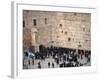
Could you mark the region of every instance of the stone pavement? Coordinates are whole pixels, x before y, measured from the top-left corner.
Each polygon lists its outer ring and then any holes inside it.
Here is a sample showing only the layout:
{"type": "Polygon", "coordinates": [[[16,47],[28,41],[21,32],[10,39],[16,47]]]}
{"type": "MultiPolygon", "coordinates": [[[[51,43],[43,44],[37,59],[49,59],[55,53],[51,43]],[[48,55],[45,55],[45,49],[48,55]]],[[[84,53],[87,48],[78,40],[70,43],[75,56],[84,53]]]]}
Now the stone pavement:
{"type": "MultiPolygon", "coordinates": [[[[52,68],[52,61],[54,64],[54,68],[59,68],[59,64],[60,64],[63,62],[60,61],[58,65],[57,63],[56,63],[52,57],[51,55],[50,57],[45,59],[46,60],[34,60],[34,65],[32,64],[32,60],[30,58],[30,65],[28,65],[28,60],[27,58],[25,62],[23,62],[27,65],[23,67],[25,68],[23,69],[38,69],[38,62],[40,62],[41,66],[41,68],[48,68],[48,62],[50,62],[50,68],[52,68]]],[[[83,55],[83,59],[80,59],[79,57],[78,61],[84,65],[82,66],[88,66],[92,65],[88,62],[87,64],[87,60],[83,55]]],[[[66,62],[67,64],[67,61],[66,62]]]]}

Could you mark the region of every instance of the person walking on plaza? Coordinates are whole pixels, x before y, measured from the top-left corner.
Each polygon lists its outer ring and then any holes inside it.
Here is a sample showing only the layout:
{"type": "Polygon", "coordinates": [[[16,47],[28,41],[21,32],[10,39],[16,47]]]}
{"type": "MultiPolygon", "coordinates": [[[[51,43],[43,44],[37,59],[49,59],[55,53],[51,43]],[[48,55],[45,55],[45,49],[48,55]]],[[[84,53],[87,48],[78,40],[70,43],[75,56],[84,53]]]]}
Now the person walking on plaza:
{"type": "Polygon", "coordinates": [[[38,66],[39,70],[41,68],[41,64],[42,63],[38,62],[38,66]]]}
{"type": "Polygon", "coordinates": [[[48,66],[50,69],[50,62],[48,62],[48,66]]]}
{"type": "Polygon", "coordinates": [[[52,66],[54,69],[54,63],[52,61],[52,66]]]}

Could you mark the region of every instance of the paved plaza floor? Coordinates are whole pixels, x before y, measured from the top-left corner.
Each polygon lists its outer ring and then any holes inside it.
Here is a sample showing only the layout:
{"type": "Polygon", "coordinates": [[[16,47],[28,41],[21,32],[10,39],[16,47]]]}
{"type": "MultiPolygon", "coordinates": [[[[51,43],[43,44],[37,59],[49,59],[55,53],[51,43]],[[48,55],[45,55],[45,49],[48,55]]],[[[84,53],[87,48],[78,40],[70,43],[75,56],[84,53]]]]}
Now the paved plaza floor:
{"type": "MultiPolygon", "coordinates": [[[[38,64],[40,61],[41,67],[42,68],[53,68],[52,65],[53,62],[54,64],[54,68],[60,68],[59,65],[60,64],[63,62],[61,60],[58,65],[52,57],[51,55],[50,57],[45,59],[46,60],[40,60],[38,59],[34,60],[34,66],[32,63],[32,59],[30,59],[30,65],[28,64],[28,60],[27,58],[24,62],[25,65],[22,67],[25,69],[38,69],[38,64]],[[50,67],[48,67],[48,62],[50,62],[50,67]]],[[[80,59],[79,57],[78,62],[81,62],[79,63],[83,64],[83,66],[90,66],[91,65],[89,61],[87,64],[87,58],[83,57],[83,59],[80,59]]],[[[65,62],[68,63],[68,61],[65,62]]],[[[73,62],[73,64],[74,64],[74,63],[73,62]]]]}

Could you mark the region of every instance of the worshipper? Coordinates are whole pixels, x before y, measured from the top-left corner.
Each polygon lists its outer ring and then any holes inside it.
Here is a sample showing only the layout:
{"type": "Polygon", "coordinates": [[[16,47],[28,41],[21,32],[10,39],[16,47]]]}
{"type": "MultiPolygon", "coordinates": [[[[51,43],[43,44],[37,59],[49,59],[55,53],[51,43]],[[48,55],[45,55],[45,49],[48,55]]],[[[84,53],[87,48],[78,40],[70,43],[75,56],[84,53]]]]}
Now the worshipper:
{"type": "Polygon", "coordinates": [[[87,63],[90,62],[90,57],[87,58],[87,63]]]}
{"type": "Polygon", "coordinates": [[[50,68],[50,62],[48,62],[48,68],[50,68]]]}
{"type": "Polygon", "coordinates": [[[64,52],[63,57],[63,61],[66,61],[66,54],[64,52]]]}
{"type": "Polygon", "coordinates": [[[24,53],[27,58],[28,56],[28,52],[26,52],[24,53]]]}
{"type": "Polygon", "coordinates": [[[57,57],[57,64],[59,64],[59,59],[57,57]]]}
{"type": "Polygon", "coordinates": [[[34,66],[34,60],[33,58],[32,63],[34,66]]]}
{"type": "Polygon", "coordinates": [[[54,69],[54,63],[52,61],[52,66],[54,69]]]}
{"type": "Polygon", "coordinates": [[[66,67],[66,62],[63,63],[64,67],[66,67]]]}
{"type": "Polygon", "coordinates": [[[57,62],[57,58],[58,58],[56,54],[55,57],[54,56],[55,59],[56,64],[57,62]]]}
{"type": "Polygon", "coordinates": [[[30,65],[30,60],[28,60],[28,64],[30,65]]]}
{"type": "Polygon", "coordinates": [[[42,63],[38,62],[38,66],[39,70],[41,68],[41,64],[42,63]]]}

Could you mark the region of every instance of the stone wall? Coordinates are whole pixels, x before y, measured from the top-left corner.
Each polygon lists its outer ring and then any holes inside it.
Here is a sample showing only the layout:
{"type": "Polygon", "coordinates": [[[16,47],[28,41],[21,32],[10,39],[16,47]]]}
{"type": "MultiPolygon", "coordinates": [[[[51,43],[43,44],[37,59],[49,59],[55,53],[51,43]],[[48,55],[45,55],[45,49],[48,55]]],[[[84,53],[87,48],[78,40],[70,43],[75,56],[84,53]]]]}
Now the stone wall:
{"type": "MultiPolygon", "coordinates": [[[[57,47],[75,48],[75,49],[85,49],[85,50],[90,50],[91,47],[91,31],[90,31],[90,28],[91,28],[91,14],[90,13],[73,13],[73,12],[53,12],[53,11],[50,12],[50,11],[31,11],[31,10],[28,11],[28,10],[25,10],[23,11],[23,20],[24,20],[24,25],[26,25],[24,26],[24,29],[27,29],[27,28],[30,29],[31,32],[31,29],[36,29],[38,31],[36,32],[36,44],[39,44],[39,45],[42,44],[46,46],[50,46],[50,45],[57,46],[57,47]]],[[[27,36],[29,34],[29,36],[32,36],[30,35],[30,32],[28,33],[28,32],[25,32],[26,34],[23,35],[26,36],[27,38],[23,38],[26,39],[26,40],[24,40],[26,43],[28,43],[27,40],[28,37],[27,36]]],[[[25,46],[25,44],[23,44],[25,46]]],[[[29,46],[28,44],[27,46],[29,46]]],[[[24,30],[25,31],[25,30],[24,30]]],[[[31,42],[31,41],[30,42],[31,42]]]]}

